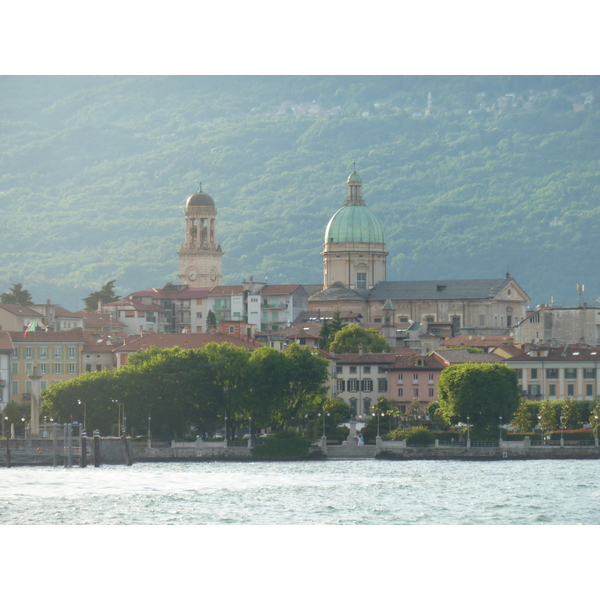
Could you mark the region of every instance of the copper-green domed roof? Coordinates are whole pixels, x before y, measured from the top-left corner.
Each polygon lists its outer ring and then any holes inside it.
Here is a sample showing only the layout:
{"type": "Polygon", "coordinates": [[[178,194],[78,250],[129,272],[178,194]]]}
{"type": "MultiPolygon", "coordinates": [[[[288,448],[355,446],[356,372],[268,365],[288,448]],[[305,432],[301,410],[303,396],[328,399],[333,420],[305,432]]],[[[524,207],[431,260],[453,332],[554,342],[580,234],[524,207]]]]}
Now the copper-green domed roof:
{"type": "Polygon", "coordinates": [[[359,205],[357,206],[352,205],[350,206],[345,206],[338,210],[330,220],[327,226],[325,234],[325,243],[343,243],[348,242],[385,244],[384,234],[382,225],[379,219],[368,207],[359,205]]]}
{"type": "Polygon", "coordinates": [[[358,182],[362,182],[362,181],[355,169],[348,178],[347,182],[349,183],[358,182]]]}

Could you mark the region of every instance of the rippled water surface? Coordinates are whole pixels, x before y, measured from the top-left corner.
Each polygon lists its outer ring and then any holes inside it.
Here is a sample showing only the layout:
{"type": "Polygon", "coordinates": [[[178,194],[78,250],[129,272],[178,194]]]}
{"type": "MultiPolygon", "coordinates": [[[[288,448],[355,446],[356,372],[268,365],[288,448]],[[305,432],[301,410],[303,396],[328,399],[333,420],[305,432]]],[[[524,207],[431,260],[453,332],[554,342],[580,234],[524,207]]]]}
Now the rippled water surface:
{"type": "Polygon", "coordinates": [[[132,467],[108,466],[93,468],[14,467],[0,470],[0,524],[94,524],[111,525],[195,524],[312,525],[497,524],[600,524],[600,464],[593,460],[470,462],[428,461],[402,462],[372,461],[342,461],[287,463],[210,463],[136,464],[132,467]]]}

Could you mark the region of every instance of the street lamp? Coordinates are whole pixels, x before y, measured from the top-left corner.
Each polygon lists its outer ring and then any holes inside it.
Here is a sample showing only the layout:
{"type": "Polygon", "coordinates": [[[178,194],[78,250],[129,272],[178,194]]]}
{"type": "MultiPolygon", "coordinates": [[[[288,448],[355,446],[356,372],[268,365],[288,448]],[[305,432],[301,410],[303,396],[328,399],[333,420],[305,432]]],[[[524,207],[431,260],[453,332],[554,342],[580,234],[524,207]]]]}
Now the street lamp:
{"type": "Polygon", "coordinates": [[[470,417],[468,414],[467,418],[468,424],[468,437],[467,441],[469,448],[470,446],[470,417]]]}
{"type": "Polygon", "coordinates": [[[499,435],[500,443],[502,440],[502,416],[500,416],[499,419],[500,423],[499,428],[499,435]]]}
{"type": "Polygon", "coordinates": [[[83,405],[84,409],[83,428],[84,432],[85,431],[87,430],[86,423],[86,403],[80,400],[77,400],[77,401],[79,405],[83,405]]]}
{"type": "Polygon", "coordinates": [[[117,403],[118,409],[118,436],[122,435],[121,420],[121,407],[123,407],[123,423],[124,421],[124,406],[122,402],[116,399],[113,399],[112,402],[117,403]]]}
{"type": "MultiPolygon", "coordinates": [[[[378,412],[375,414],[371,413],[373,417],[377,416],[377,437],[380,437],[380,411],[376,411],[378,412]]],[[[385,413],[381,413],[382,418],[384,415],[385,417],[385,413]]]]}
{"type": "Polygon", "coordinates": [[[597,446],[598,444],[598,436],[599,416],[597,415],[594,416],[595,422],[595,429],[594,427],[595,433],[595,442],[597,446]]]}
{"type": "Polygon", "coordinates": [[[22,416],[21,420],[23,424],[24,432],[24,439],[28,438],[27,437],[26,423],[26,419],[23,417],[22,416]]]}
{"type": "Polygon", "coordinates": [[[152,415],[148,414],[148,419],[147,438],[147,447],[150,448],[151,448],[151,416],[152,415]]]}
{"type": "Polygon", "coordinates": [[[544,445],[544,434],[542,424],[542,416],[540,415],[538,415],[538,419],[540,428],[541,438],[541,445],[544,445]]]}
{"type": "Polygon", "coordinates": [[[319,411],[318,416],[323,416],[323,436],[324,438],[326,437],[325,428],[325,416],[330,416],[330,413],[323,411],[323,415],[319,411]]]}

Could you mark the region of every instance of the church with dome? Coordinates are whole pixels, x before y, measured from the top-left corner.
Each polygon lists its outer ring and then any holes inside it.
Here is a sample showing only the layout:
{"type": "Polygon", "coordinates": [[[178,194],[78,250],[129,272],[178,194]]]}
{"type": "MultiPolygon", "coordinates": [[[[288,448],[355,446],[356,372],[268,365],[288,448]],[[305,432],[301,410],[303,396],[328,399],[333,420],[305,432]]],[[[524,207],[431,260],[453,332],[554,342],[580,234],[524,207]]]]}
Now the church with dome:
{"type": "Polygon", "coordinates": [[[435,340],[464,334],[483,335],[505,335],[526,316],[528,296],[508,272],[502,279],[386,281],[386,249],[384,229],[378,217],[366,204],[362,195],[362,181],[355,168],[347,180],[348,190],[344,205],[330,219],[325,230],[324,243],[322,255],[324,272],[323,289],[309,298],[309,310],[324,314],[339,310],[341,314],[360,315],[361,324],[381,331],[392,346],[403,345],[431,349],[435,346],[435,340]]]}

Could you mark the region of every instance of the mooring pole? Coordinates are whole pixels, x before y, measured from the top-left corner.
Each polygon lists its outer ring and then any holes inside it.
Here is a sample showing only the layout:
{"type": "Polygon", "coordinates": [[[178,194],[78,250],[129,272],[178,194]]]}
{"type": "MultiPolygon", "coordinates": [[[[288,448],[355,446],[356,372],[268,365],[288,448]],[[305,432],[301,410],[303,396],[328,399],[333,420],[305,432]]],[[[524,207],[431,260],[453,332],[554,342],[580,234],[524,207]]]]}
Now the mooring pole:
{"type": "Polygon", "coordinates": [[[58,463],[59,456],[58,437],[58,424],[53,422],[53,467],[57,467],[58,463]]]}
{"type": "Polygon", "coordinates": [[[10,448],[9,442],[10,434],[10,428],[6,433],[6,468],[10,468],[11,467],[10,448]]]}
{"type": "Polygon", "coordinates": [[[80,449],[81,453],[80,460],[80,467],[83,468],[87,467],[87,434],[85,430],[81,434],[81,438],[80,449]]]}
{"type": "Polygon", "coordinates": [[[72,424],[70,423],[66,425],[67,431],[67,436],[68,440],[67,441],[68,446],[67,449],[68,461],[67,466],[72,468],[73,464],[73,443],[72,428],[72,424]]]}
{"type": "Polygon", "coordinates": [[[100,434],[99,430],[94,430],[93,435],[93,447],[94,463],[94,467],[100,467],[100,434]]]}

